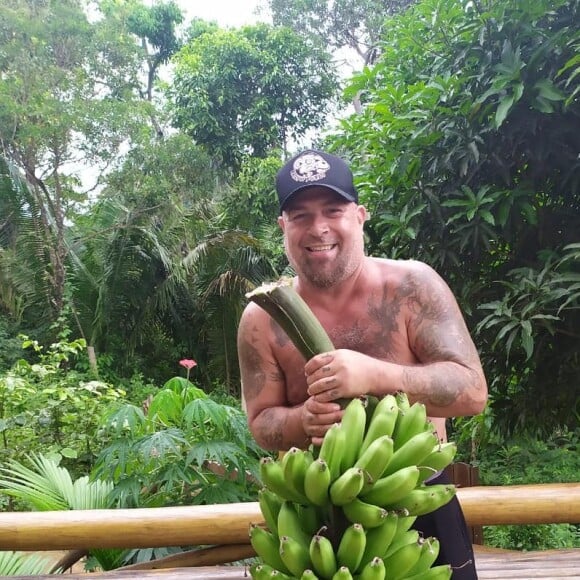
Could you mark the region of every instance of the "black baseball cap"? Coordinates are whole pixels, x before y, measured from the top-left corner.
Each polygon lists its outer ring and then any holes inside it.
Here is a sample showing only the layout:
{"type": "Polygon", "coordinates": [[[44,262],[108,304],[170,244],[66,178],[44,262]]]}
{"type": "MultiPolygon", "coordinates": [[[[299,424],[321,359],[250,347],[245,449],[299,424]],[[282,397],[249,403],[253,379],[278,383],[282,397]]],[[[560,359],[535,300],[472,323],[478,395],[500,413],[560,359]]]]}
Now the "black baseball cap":
{"type": "Polygon", "coordinates": [[[281,211],[294,194],[312,187],[325,187],[337,193],[348,201],[358,203],[358,194],[354,186],[352,172],[344,160],[334,155],[313,149],[309,149],[294,156],[281,168],[276,177],[276,186],[281,211]]]}

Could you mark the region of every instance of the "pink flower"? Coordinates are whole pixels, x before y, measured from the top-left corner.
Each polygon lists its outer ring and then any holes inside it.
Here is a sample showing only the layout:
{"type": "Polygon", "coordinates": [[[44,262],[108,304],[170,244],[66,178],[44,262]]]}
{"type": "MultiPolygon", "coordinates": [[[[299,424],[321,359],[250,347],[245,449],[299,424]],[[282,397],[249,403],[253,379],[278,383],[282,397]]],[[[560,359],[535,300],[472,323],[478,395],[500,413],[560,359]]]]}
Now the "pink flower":
{"type": "Polygon", "coordinates": [[[179,361],[179,364],[188,370],[192,369],[193,367],[197,366],[197,364],[195,360],[189,359],[183,359],[179,361]]]}

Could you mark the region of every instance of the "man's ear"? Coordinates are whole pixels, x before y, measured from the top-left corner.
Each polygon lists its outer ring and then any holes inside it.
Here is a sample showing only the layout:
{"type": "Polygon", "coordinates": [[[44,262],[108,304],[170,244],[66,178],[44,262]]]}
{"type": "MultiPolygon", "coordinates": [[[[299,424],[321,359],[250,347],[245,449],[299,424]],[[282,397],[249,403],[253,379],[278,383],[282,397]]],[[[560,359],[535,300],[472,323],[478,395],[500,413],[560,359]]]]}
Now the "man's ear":
{"type": "Polygon", "coordinates": [[[279,226],[284,233],[285,230],[285,222],[283,216],[278,216],[277,220],[279,226]]]}
{"type": "Polygon", "coordinates": [[[359,221],[361,224],[368,220],[370,216],[369,215],[367,211],[365,206],[361,205],[357,205],[357,214],[359,221]]]}

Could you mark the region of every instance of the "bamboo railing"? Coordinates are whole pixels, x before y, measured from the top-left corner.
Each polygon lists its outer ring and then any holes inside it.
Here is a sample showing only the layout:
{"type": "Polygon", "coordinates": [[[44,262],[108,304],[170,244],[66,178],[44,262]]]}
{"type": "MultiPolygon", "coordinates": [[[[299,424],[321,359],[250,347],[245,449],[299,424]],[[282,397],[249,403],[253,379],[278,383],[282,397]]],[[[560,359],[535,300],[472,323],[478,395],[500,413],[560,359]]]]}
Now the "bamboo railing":
{"type": "MultiPolygon", "coordinates": [[[[0,550],[59,550],[99,548],[138,548],[167,546],[249,544],[248,532],[250,523],[261,523],[263,519],[257,502],[218,505],[156,508],[45,512],[18,512],[0,513],[0,550]]],[[[476,486],[457,489],[457,494],[469,525],[564,523],[580,523],[580,482],[565,484],[548,484],[505,486],[476,486]]]]}

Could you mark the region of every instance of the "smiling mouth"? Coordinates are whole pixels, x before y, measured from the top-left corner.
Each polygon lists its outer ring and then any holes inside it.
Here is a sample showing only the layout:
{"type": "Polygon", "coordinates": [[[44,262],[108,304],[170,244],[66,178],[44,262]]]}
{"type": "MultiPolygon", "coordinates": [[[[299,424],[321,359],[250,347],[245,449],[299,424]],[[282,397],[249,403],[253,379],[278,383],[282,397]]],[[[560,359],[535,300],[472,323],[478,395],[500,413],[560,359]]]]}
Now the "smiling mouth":
{"type": "Polygon", "coordinates": [[[308,246],[307,249],[308,251],[313,253],[320,252],[324,252],[329,251],[336,247],[336,244],[324,244],[326,245],[308,246]]]}

